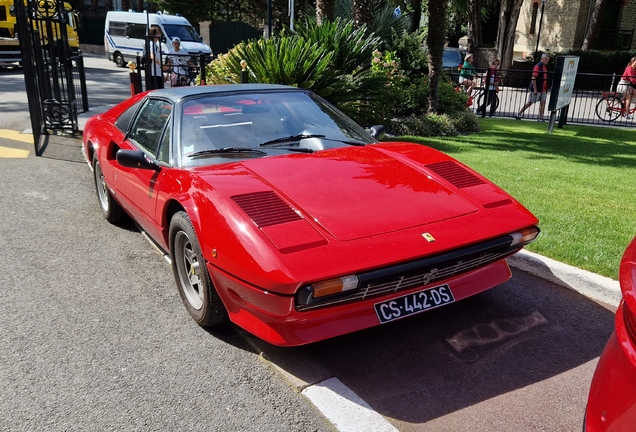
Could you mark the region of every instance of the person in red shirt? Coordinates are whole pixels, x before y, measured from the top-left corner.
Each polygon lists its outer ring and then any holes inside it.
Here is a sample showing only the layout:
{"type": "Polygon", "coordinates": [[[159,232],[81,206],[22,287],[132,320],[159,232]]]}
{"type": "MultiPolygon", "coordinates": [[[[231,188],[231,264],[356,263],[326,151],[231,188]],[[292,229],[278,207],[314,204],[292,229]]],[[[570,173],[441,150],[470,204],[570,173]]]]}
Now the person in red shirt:
{"type": "Polygon", "coordinates": [[[618,92],[624,94],[624,116],[625,114],[627,119],[633,119],[633,117],[630,113],[631,102],[636,94],[636,57],[632,57],[625,69],[621,77],[617,91],[618,92]]]}
{"type": "Polygon", "coordinates": [[[547,65],[550,59],[549,54],[545,53],[541,55],[541,60],[534,66],[532,76],[531,83],[529,87],[529,95],[527,103],[524,105],[515,117],[515,119],[520,120],[524,111],[529,107],[538,101],[540,101],[538,121],[545,121],[544,118],[545,103],[547,98],[548,82],[548,78],[547,65]]]}

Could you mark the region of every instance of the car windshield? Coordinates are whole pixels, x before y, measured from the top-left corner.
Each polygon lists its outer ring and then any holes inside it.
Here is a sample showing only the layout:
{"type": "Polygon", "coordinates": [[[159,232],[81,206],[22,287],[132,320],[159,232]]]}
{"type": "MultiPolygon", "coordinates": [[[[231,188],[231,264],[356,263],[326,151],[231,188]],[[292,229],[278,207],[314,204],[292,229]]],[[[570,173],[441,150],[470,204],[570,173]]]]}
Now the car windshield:
{"type": "Polygon", "coordinates": [[[171,40],[177,37],[183,42],[200,42],[200,38],[196,31],[192,26],[186,25],[164,24],[164,28],[167,35],[170,40],[171,40]]]}
{"type": "Polygon", "coordinates": [[[279,155],[287,153],[310,153],[321,150],[377,142],[366,131],[334,107],[316,95],[302,91],[284,91],[278,92],[219,94],[208,94],[183,102],[179,124],[180,159],[182,165],[207,165],[228,162],[228,158],[241,159],[279,155]],[[246,151],[241,149],[251,149],[257,151],[246,151]]]}

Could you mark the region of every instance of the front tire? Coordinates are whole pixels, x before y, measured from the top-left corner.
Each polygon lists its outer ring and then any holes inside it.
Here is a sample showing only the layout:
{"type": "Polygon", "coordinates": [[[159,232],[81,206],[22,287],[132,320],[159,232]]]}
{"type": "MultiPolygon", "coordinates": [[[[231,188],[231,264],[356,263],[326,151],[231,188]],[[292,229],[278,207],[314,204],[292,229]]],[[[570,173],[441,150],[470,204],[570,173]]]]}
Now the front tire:
{"type": "Polygon", "coordinates": [[[202,255],[201,248],[189,218],[185,212],[178,212],[172,218],[169,230],[169,246],[173,272],[181,298],[190,316],[202,327],[210,327],[225,323],[228,319],[227,312],[210,278],[205,261],[202,255]]]}
{"type": "Polygon", "coordinates": [[[112,196],[108,187],[105,181],[97,155],[95,155],[93,159],[93,169],[96,192],[102,213],[105,219],[112,224],[118,224],[123,221],[126,216],[125,212],[112,196]]]}
{"type": "Polygon", "coordinates": [[[620,116],[623,111],[623,103],[620,98],[618,98],[615,96],[607,96],[599,101],[596,107],[596,114],[602,121],[606,122],[610,122],[616,120],[620,116]]]}

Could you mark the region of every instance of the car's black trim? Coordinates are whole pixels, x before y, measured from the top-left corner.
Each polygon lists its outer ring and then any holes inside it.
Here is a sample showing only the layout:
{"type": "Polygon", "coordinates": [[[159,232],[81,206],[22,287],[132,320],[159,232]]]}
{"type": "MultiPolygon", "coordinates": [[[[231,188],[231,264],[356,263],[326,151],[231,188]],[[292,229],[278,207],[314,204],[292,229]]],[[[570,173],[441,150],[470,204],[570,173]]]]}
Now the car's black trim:
{"type": "Polygon", "coordinates": [[[492,240],[433,256],[393,266],[358,274],[359,282],[357,290],[318,299],[313,298],[313,292],[310,286],[302,287],[297,294],[296,303],[296,309],[302,311],[352,301],[358,301],[390,292],[396,292],[416,287],[421,287],[447,279],[485,266],[513,254],[521,249],[525,244],[516,244],[511,246],[513,239],[512,235],[506,235],[492,240]]]}

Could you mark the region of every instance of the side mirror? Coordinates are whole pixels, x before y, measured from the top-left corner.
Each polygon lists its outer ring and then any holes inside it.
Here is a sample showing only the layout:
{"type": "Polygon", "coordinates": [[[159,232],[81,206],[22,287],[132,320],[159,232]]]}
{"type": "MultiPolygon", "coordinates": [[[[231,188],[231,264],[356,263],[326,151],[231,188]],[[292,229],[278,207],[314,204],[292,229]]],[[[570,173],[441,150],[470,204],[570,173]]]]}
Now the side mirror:
{"type": "Polygon", "coordinates": [[[367,132],[374,138],[380,141],[383,137],[384,139],[386,129],[384,125],[376,125],[369,128],[368,127],[367,132]]]}
{"type": "Polygon", "coordinates": [[[144,169],[156,171],[160,171],[161,167],[149,159],[147,157],[142,151],[132,150],[119,150],[116,154],[116,159],[118,163],[122,166],[132,168],[144,169]]]}

